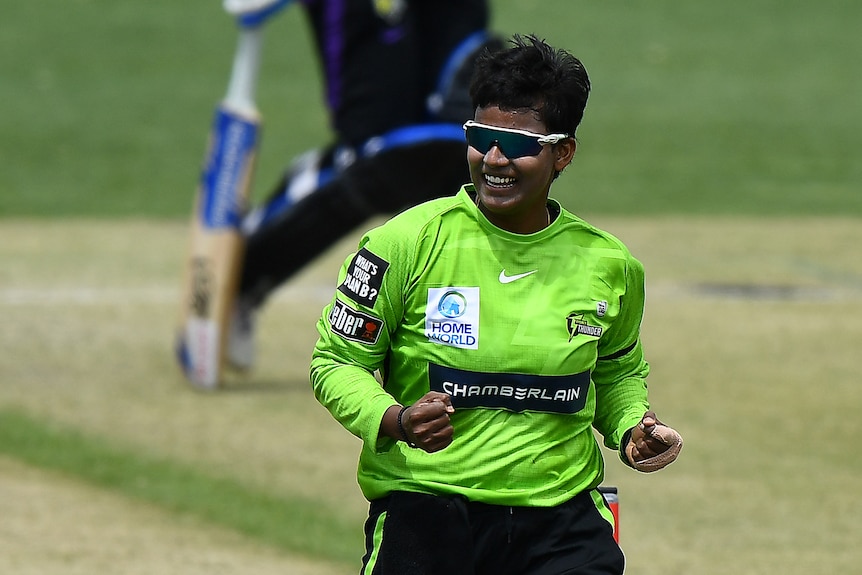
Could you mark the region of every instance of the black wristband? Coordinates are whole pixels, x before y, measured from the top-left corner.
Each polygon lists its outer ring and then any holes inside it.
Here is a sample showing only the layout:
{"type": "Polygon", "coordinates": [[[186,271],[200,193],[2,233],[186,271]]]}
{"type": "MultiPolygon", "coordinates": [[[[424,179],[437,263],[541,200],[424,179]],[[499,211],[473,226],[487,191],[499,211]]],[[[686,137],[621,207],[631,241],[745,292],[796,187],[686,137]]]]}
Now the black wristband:
{"type": "Polygon", "coordinates": [[[626,451],[627,446],[631,439],[632,432],[634,428],[631,428],[625,432],[622,438],[619,449],[619,455],[622,462],[630,468],[635,469],[635,468],[631,461],[629,461],[626,451]]]}
{"type": "Polygon", "coordinates": [[[416,449],[417,445],[409,440],[405,429],[403,426],[402,420],[404,412],[408,409],[408,406],[403,406],[400,410],[397,417],[397,427],[401,436],[403,440],[408,446],[416,449]]]}

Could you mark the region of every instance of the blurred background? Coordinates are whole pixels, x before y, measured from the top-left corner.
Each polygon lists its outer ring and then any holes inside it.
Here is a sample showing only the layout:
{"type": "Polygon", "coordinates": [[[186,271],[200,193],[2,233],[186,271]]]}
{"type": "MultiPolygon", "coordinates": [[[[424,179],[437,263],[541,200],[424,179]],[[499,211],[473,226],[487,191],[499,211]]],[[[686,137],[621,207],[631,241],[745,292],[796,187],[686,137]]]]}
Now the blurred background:
{"type": "MultiPolygon", "coordinates": [[[[830,0],[816,6],[800,1],[682,5],[664,0],[641,6],[618,2],[492,1],[494,28],[503,34],[533,32],[577,54],[588,68],[594,87],[580,137],[578,177],[561,181],[559,195],[577,194],[578,208],[587,212],[650,214],[667,213],[858,214],[862,208],[858,185],[861,167],[855,157],[861,142],[858,58],[860,41],[854,31],[862,10],[852,1],[830,0]]],[[[2,30],[2,159],[0,212],[5,216],[185,216],[191,199],[180,191],[193,186],[213,108],[224,92],[235,43],[234,25],[215,0],[133,2],[88,0],[43,0],[39,2],[8,2],[2,30]]],[[[258,188],[266,192],[292,156],[329,139],[316,61],[302,11],[293,6],[274,20],[268,30],[258,98],[267,129],[257,177],[258,188]]]]}

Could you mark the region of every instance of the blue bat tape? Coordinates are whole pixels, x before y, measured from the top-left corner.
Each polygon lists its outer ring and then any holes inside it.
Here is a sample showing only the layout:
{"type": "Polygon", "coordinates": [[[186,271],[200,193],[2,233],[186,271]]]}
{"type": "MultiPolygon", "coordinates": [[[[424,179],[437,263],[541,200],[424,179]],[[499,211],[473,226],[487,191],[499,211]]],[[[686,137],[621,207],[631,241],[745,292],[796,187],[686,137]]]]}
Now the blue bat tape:
{"type": "Polygon", "coordinates": [[[249,171],[258,137],[258,128],[257,124],[219,108],[215,115],[212,133],[213,137],[211,150],[201,178],[202,191],[201,218],[204,225],[209,228],[238,228],[242,217],[243,206],[238,197],[241,190],[242,180],[249,171]]]}

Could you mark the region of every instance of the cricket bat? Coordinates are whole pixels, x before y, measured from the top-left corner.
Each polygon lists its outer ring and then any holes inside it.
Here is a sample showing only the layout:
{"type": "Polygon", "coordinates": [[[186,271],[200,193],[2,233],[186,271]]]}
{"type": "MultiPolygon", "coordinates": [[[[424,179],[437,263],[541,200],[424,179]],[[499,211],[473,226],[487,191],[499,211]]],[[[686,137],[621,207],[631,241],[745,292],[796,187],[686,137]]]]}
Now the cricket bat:
{"type": "Polygon", "coordinates": [[[222,380],[227,332],[236,294],[244,249],[244,241],[240,228],[241,220],[247,208],[253,178],[256,154],[260,143],[261,119],[255,100],[262,46],[263,20],[288,2],[284,0],[225,0],[225,8],[237,17],[240,24],[239,36],[226,95],[217,107],[212,123],[207,152],[192,210],[190,246],[185,262],[180,323],[177,335],[176,355],[184,374],[192,386],[205,389],[216,389],[222,380]],[[244,17],[255,19],[244,21],[244,17]]]}

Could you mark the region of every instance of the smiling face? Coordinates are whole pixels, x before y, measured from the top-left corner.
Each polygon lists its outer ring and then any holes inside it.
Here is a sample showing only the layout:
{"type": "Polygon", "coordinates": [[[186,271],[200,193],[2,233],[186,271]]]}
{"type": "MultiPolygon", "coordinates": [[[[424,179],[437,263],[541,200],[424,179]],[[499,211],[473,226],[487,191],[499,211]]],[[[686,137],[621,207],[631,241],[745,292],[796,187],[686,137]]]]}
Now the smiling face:
{"type": "MultiPolygon", "coordinates": [[[[479,208],[494,225],[510,232],[524,234],[537,232],[547,226],[549,218],[546,203],[550,187],[555,175],[570,163],[575,151],[576,144],[574,138],[565,138],[554,144],[543,145],[537,155],[508,158],[500,146],[494,145],[484,153],[468,145],[467,158],[472,181],[477,191],[479,208]]],[[[503,110],[496,106],[476,108],[475,121],[485,125],[525,131],[545,135],[550,133],[536,111],[531,109],[503,110]]]]}

